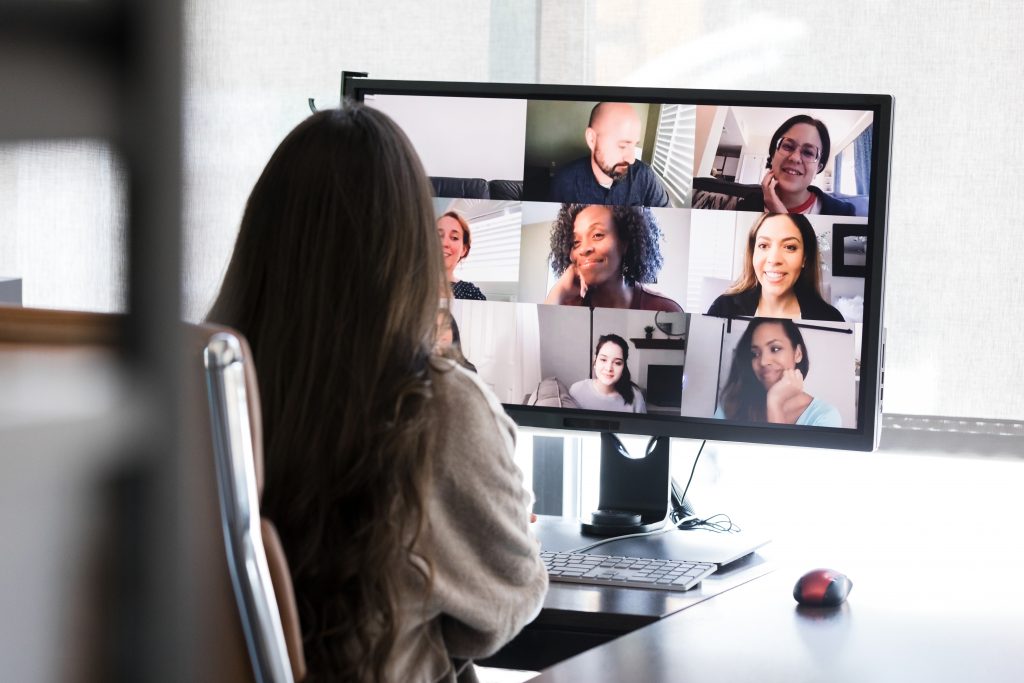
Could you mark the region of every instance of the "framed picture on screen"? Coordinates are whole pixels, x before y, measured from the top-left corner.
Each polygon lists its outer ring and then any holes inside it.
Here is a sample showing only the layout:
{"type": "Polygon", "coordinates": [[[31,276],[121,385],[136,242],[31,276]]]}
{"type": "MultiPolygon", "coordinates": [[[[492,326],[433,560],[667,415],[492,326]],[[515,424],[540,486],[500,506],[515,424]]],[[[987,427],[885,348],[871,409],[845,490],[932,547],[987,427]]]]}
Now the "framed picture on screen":
{"type": "Polygon", "coordinates": [[[834,276],[865,277],[867,272],[868,226],[861,224],[834,224],[832,234],[832,248],[833,256],[832,271],[834,276]]]}

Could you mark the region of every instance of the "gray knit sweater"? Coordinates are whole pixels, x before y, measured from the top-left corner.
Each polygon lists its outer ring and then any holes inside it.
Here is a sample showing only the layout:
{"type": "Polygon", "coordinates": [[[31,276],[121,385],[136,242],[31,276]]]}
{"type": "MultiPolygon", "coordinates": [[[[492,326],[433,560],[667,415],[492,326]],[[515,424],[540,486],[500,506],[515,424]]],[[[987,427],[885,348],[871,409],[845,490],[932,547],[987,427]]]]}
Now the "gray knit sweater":
{"type": "Polygon", "coordinates": [[[426,527],[410,560],[403,606],[404,617],[390,679],[397,681],[454,681],[457,671],[450,660],[482,658],[495,652],[538,615],[548,586],[547,574],[539,557],[539,544],[528,525],[533,493],[525,488],[521,471],[513,460],[516,429],[489,388],[477,376],[446,360],[445,369],[434,374],[437,449],[434,455],[432,492],[426,503],[426,527]],[[424,585],[425,557],[433,565],[433,590],[427,595],[424,585]]]}

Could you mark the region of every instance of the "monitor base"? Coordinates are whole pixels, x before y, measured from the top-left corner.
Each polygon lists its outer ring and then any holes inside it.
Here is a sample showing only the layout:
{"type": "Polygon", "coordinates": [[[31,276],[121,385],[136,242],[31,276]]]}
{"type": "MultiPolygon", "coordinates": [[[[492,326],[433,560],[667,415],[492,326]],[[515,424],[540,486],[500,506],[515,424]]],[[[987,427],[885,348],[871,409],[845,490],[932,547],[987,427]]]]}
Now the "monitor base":
{"type": "Polygon", "coordinates": [[[590,522],[580,522],[581,533],[600,536],[616,536],[655,531],[663,527],[666,520],[664,519],[644,523],[638,514],[618,511],[606,511],[599,510],[592,513],[590,522]],[[615,513],[633,518],[629,521],[609,521],[606,516],[608,512],[615,513]]]}
{"type": "Polygon", "coordinates": [[[613,536],[654,531],[663,527],[667,516],[670,486],[669,465],[669,437],[652,437],[643,454],[638,457],[631,455],[618,437],[610,432],[602,432],[601,437],[601,471],[598,510],[592,513],[589,523],[581,520],[581,533],[603,536],[613,536]]]}

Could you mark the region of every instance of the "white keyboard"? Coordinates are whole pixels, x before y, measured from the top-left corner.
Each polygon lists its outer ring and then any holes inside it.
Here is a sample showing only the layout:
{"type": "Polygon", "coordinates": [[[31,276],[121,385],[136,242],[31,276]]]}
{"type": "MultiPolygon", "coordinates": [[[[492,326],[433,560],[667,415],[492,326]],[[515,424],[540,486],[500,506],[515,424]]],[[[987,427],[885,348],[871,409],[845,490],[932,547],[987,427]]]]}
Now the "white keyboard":
{"type": "Polygon", "coordinates": [[[710,563],[652,559],[579,553],[560,553],[545,551],[540,553],[551,581],[639,588],[646,588],[675,591],[685,591],[694,587],[717,569],[717,565],[710,563]]]}

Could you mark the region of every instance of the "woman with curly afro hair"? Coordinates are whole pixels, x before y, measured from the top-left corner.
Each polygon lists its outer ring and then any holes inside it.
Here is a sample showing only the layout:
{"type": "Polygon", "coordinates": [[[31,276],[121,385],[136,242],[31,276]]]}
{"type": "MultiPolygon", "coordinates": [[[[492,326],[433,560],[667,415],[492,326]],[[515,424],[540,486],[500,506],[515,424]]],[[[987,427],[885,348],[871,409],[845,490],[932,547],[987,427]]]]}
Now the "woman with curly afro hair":
{"type": "Polygon", "coordinates": [[[551,304],[643,310],[683,312],[678,303],[647,288],[644,284],[656,282],[663,260],[660,250],[661,231],[649,210],[636,207],[574,204],[563,204],[552,227],[550,263],[553,271],[560,277],[543,302],[551,304]]]}

